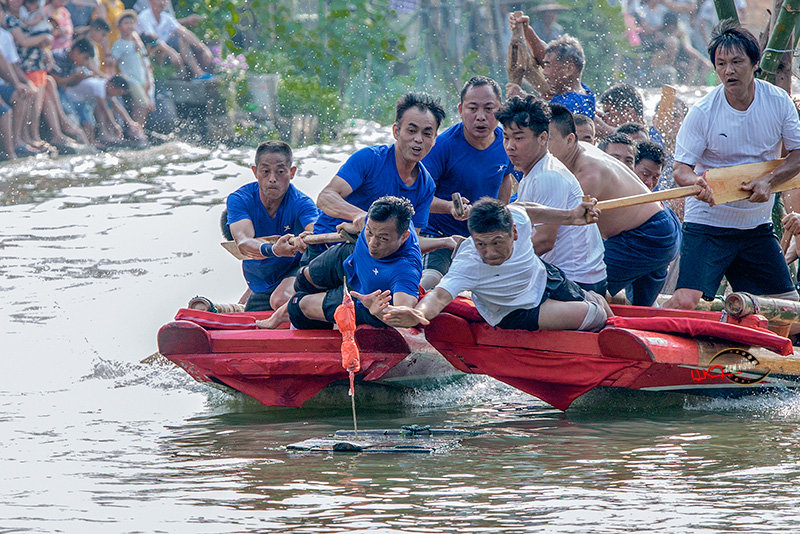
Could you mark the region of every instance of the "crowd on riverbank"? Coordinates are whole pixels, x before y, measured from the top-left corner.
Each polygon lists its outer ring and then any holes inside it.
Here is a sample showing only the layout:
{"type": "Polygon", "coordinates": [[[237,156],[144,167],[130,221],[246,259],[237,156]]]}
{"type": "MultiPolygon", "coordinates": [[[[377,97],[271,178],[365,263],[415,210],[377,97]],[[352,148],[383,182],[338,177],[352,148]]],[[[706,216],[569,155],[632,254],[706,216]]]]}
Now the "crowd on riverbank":
{"type": "Polygon", "coordinates": [[[103,149],[123,144],[146,144],[148,118],[156,109],[154,65],[168,65],[179,79],[206,80],[213,78],[213,57],[210,50],[189,28],[198,24],[199,16],[195,14],[177,20],[171,0],[50,0],[0,0],[0,159],[12,159],[44,153],[69,154],[91,147],[103,149]],[[46,127],[46,132],[39,132],[42,122],[46,127]]]}

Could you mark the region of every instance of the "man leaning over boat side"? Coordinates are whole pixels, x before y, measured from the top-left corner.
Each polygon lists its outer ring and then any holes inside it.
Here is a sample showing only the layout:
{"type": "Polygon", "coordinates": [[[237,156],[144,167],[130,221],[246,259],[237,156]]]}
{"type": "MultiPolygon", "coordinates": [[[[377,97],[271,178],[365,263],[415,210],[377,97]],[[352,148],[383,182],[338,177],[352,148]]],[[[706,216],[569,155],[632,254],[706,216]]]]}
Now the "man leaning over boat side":
{"type": "MultiPolygon", "coordinates": [[[[364,227],[367,211],[373,202],[384,195],[408,198],[414,208],[413,224],[417,231],[427,225],[435,184],[421,161],[430,151],[445,113],[438,101],[423,93],[407,93],[399,99],[396,105],[396,119],[392,131],[396,143],[390,145],[378,145],[360,149],[348,158],[331,181],[319,194],[317,204],[321,212],[314,229],[315,235],[342,230],[357,235],[364,227]]],[[[441,247],[455,248],[455,241],[451,238],[422,238],[423,250],[441,247]]],[[[328,247],[323,245],[310,245],[300,264],[306,265],[328,247]]]]}
{"type": "Polygon", "coordinates": [[[388,303],[400,306],[413,306],[417,303],[419,283],[422,271],[422,260],[417,236],[412,221],[415,210],[409,200],[392,196],[384,196],[371,203],[364,224],[354,247],[344,243],[329,248],[302,268],[295,283],[296,293],[289,302],[288,309],[292,325],[300,329],[330,329],[333,323],[335,310],[342,303],[343,291],[350,289],[352,297],[356,299],[356,323],[381,327],[386,325],[382,322],[383,311],[388,303]]]}
{"type": "MultiPolygon", "coordinates": [[[[294,293],[294,282],[302,252],[307,248],[301,237],[310,233],[319,214],[312,199],[297,189],[290,182],[296,173],[291,147],[283,141],[269,141],[260,144],[257,149],[254,164],[251,168],[256,180],[243,186],[227,197],[227,220],[232,235],[240,251],[247,259],[242,262],[243,273],[251,293],[246,303],[245,311],[279,310],[294,293]],[[273,245],[263,243],[255,238],[280,234],[279,240],[273,245]]],[[[286,320],[285,311],[281,319],[286,320]]]]}
{"type": "Polygon", "coordinates": [[[741,187],[751,193],[749,199],[718,205],[714,204],[713,189],[685,201],[684,234],[677,288],[673,297],[663,305],[672,308],[693,309],[701,298],[712,299],[724,274],[734,290],[792,300],[799,300],[770,221],[774,199],[772,188],[800,173],[800,124],[795,106],[786,91],[754,77],[759,69],[760,51],[756,38],[746,29],[727,20],[714,27],[708,49],[711,60],[722,83],[691,108],[678,132],[673,173],[675,181],[679,186],[706,185],[702,176],[707,169],[778,159],[782,143],[789,155],[773,171],[741,187]]]}
{"type": "MultiPolygon", "coordinates": [[[[511,165],[502,144],[502,133],[494,114],[501,104],[501,89],[495,80],[484,76],[475,76],[466,82],[461,90],[458,108],[461,121],[439,134],[432,149],[422,162],[436,184],[427,226],[420,233],[424,237],[468,236],[467,219],[470,201],[486,196],[499,199],[507,204],[511,194],[512,184],[511,165]],[[459,193],[465,205],[464,213],[459,215],[452,199],[453,193],[459,193]]],[[[423,273],[420,285],[426,290],[432,289],[450,267],[452,251],[448,248],[442,248],[423,254],[423,273]]]]}
{"type": "MultiPolygon", "coordinates": [[[[668,265],[677,256],[680,244],[680,224],[675,214],[657,201],[644,204],[604,211],[599,217],[598,227],[604,239],[604,260],[606,267],[609,294],[613,295],[626,288],[631,288],[628,297],[634,305],[649,306],[653,304],[666,279],[668,265]]],[[[601,201],[646,193],[650,192],[633,172],[622,163],[592,145],[576,140],[574,121],[570,112],[563,107],[551,106],[552,114],[549,129],[549,150],[574,174],[585,193],[601,201]]]]}
{"type": "Polygon", "coordinates": [[[531,204],[525,207],[515,204],[504,206],[498,199],[483,198],[472,206],[468,221],[471,236],[459,248],[450,269],[437,286],[414,306],[386,306],[383,312],[384,322],[392,326],[409,327],[419,324],[426,324],[437,315],[462,291],[470,291],[477,310],[487,323],[500,328],[532,330],[572,330],[597,331],[603,328],[611,311],[603,297],[591,291],[586,292],[567,278],[561,270],[543,261],[535,254],[531,241],[531,220],[526,212],[532,213],[536,220],[560,224],[586,224],[587,203],[583,203],[572,210],[558,210],[531,204]]]}
{"type": "MultiPolygon", "coordinates": [[[[515,168],[524,174],[517,192],[517,202],[531,202],[559,209],[572,209],[582,203],[583,192],[576,178],[561,162],[548,151],[548,130],[551,114],[549,104],[529,94],[526,98],[514,97],[506,101],[496,114],[497,119],[503,124],[504,147],[515,168]]],[[[543,260],[561,269],[569,279],[585,289],[605,296],[607,285],[603,243],[597,225],[572,226],[568,225],[536,224],[533,231],[532,241],[535,253],[543,260]]]]}

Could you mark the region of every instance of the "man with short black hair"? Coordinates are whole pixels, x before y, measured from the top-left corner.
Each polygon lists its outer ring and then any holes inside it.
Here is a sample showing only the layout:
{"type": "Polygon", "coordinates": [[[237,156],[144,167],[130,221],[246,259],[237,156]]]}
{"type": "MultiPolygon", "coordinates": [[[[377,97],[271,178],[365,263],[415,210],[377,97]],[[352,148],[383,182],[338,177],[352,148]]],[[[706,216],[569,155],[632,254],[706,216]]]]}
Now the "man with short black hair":
{"type": "MultiPolygon", "coordinates": [[[[469,216],[470,238],[460,246],[450,269],[438,285],[414,306],[386,306],[383,313],[384,323],[404,328],[427,323],[437,315],[462,291],[469,291],[480,315],[489,324],[500,328],[532,330],[572,330],[597,331],[602,328],[611,312],[604,298],[590,291],[586,292],[567,278],[561,270],[540,260],[534,251],[530,240],[532,225],[524,207],[513,204],[506,206],[496,199],[485,198],[474,204],[469,216]]],[[[540,214],[575,216],[572,224],[585,224],[585,211],[582,205],[575,210],[555,210],[548,208],[540,214]]],[[[547,222],[568,223],[567,219],[552,219],[547,222]]]]}
{"type": "MultiPolygon", "coordinates": [[[[596,119],[598,135],[609,135],[625,123],[634,123],[646,125],[644,114],[644,102],[638,90],[632,85],[625,83],[619,83],[609,88],[600,95],[599,101],[603,108],[603,112],[598,114],[600,120],[596,119]]],[[[649,139],[663,145],[661,135],[653,126],[646,131],[649,139]]]]}
{"type": "MultiPolygon", "coordinates": [[[[549,129],[552,108],[545,102],[530,95],[525,98],[514,97],[506,101],[496,115],[503,126],[504,147],[515,168],[523,173],[517,193],[517,202],[529,202],[560,209],[572,209],[581,204],[584,192],[573,174],[556,158],[548,151],[549,129]]],[[[561,269],[568,278],[587,290],[591,290],[604,295],[607,287],[605,266],[603,260],[604,250],[601,235],[596,225],[582,226],[536,224],[531,241],[536,253],[545,261],[561,269]]],[[[562,107],[555,104],[551,107],[562,107]]]]}
{"type": "Polygon", "coordinates": [[[663,148],[652,141],[647,140],[636,143],[636,158],[634,167],[634,171],[640,179],[651,191],[655,189],[658,184],[665,159],[665,153],[663,148]]]}
{"type": "MultiPolygon", "coordinates": [[[[428,224],[430,208],[436,185],[421,160],[430,152],[437,136],[437,132],[445,113],[438,101],[424,93],[408,93],[398,100],[396,107],[396,119],[391,131],[396,141],[393,145],[378,145],[360,149],[349,157],[326,187],[319,194],[317,204],[321,211],[320,216],[314,228],[315,235],[343,230],[356,235],[363,229],[368,209],[375,200],[385,195],[404,197],[410,201],[415,211],[413,222],[417,232],[428,224]]],[[[456,245],[452,238],[421,238],[429,248],[423,247],[425,251],[444,246],[453,249],[456,245]]],[[[327,247],[320,245],[311,245],[305,254],[302,263],[306,264],[327,247]]]]}
{"type": "Polygon", "coordinates": [[[597,145],[599,149],[621,162],[633,171],[636,155],[635,146],[631,138],[627,135],[623,133],[613,133],[611,135],[601,138],[597,145]]]}
{"type": "MultiPolygon", "coordinates": [[[[292,161],[293,157],[291,148],[284,141],[269,141],[260,144],[256,151],[254,163],[251,169],[256,181],[248,183],[229,195],[227,199],[227,221],[230,232],[239,250],[247,259],[242,262],[243,273],[251,292],[245,306],[245,311],[279,310],[294,293],[293,289],[301,254],[307,248],[301,238],[310,233],[319,213],[312,199],[297,189],[290,183],[297,170],[292,161]],[[281,236],[274,245],[261,242],[257,238],[274,235],[281,236]]],[[[287,319],[282,309],[280,321],[275,317],[276,326],[287,319]]]]}
{"type": "Polygon", "coordinates": [[[288,310],[292,324],[298,329],[328,329],[333,326],[335,310],[342,302],[345,281],[350,293],[357,301],[355,307],[357,324],[367,324],[380,327],[385,325],[382,320],[385,309],[391,302],[396,306],[413,306],[417,303],[418,287],[422,271],[421,253],[412,222],[415,209],[407,199],[384,195],[372,203],[368,210],[364,226],[354,246],[340,244],[328,249],[302,268],[295,282],[296,293],[289,302],[288,310]]]}
{"type": "MultiPolygon", "coordinates": [[[[467,220],[469,203],[485,196],[498,198],[507,203],[511,194],[512,185],[511,164],[503,147],[502,130],[498,125],[495,113],[502,103],[500,86],[493,79],[483,76],[475,76],[466,82],[462,88],[458,108],[461,121],[438,135],[432,149],[422,162],[436,184],[429,220],[421,235],[428,237],[468,236],[467,220]],[[459,215],[452,200],[453,193],[459,193],[465,205],[465,213],[459,215]]],[[[447,271],[451,262],[451,250],[446,247],[423,254],[423,274],[421,285],[426,290],[432,289],[447,271]]]]}
{"type": "MultiPolygon", "coordinates": [[[[653,304],[666,278],[668,265],[677,256],[680,243],[680,224],[676,216],[657,202],[648,203],[604,211],[598,222],[598,227],[605,241],[604,261],[606,265],[609,292],[613,295],[623,289],[631,287],[628,297],[634,305],[649,306],[653,304]]],[[[650,192],[630,169],[596,147],[576,141],[574,121],[568,109],[554,110],[549,129],[549,150],[574,174],[585,193],[599,200],[608,200],[650,192]]]]}
{"type": "Polygon", "coordinates": [[[585,142],[594,145],[596,141],[596,130],[594,121],[588,117],[579,113],[573,115],[575,125],[577,140],[585,142]]]}
{"type": "Polygon", "coordinates": [[[628,122],[619,126],[614,133],[620,133],[628,135],[634,143],[642,141],[649,141],[650,139],[647,128],[644,124],[635,122],[628,122]]]}
{"type": "Polygon", "coordinates": [[[723,274],[727,278],[733,290],[794,300],[798,297],[771,223],[773,188],[800,173],[800,125],[796,107],[784,90],[756,78],[761,52],[757,39],[746,29],[728,20],[715,27],[708,48],[709,56],[722,83],[691,108],[677,134],[673,177],[679,186],[706,185],[702,176],[707,169],[779,159],[782,147],[788,152],[785,159],[772,171],[741,187],[751,193],[748,199],[715,206],[712,190],[706,188],[696,197],[688,197],[685,203],[684,234],[677,290],[664,307],[693,309],[701,298],[713,299],[723,274]]]}

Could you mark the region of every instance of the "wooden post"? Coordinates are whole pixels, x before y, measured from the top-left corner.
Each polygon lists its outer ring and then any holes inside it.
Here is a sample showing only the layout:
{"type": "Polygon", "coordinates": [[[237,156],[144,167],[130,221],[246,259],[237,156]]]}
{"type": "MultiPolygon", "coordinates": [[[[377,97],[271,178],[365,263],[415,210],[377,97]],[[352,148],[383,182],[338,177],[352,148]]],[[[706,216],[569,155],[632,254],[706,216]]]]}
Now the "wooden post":
{"type": "Polygon", "coordinates": [[[725,309],[731,315],[738,318],[745,315],[760,314],[767,318],[770,322],[787,323],[800,323],[800,302],[755,295],[744,292],[735,292],[728,295],[725,302],[725,309]]]}

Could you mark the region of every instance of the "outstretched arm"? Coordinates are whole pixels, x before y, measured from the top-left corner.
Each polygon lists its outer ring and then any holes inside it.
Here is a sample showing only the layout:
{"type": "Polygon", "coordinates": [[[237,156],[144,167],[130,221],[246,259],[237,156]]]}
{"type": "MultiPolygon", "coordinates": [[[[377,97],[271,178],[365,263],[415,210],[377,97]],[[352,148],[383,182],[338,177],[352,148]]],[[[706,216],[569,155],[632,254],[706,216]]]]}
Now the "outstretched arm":
{"type": "Polygon", "coordinates": [[[320,210],[331,217],[352,221],[352,225],[346,226],[344,229],[352,233],[358,233],[363,229],[367,213],[359,208],[345,201],[344,198],[351,194],[353,190],[347,181],[337,175],[330,182],[320,193],[317,200],[317,204],[320,210]]]}
{"type": "Polygon", "coordinates": [[[510,28],[513,32],[517,24],[522,24],[525,38],[529,46],[536,61],[541,65],[544,60],[545,50],[547,45],[535,32],[529,24],[530,20],[529,16],[523,15],[518,18],[514,17],[514,13],[510,13],[508,19],[510,28]]]}
{"type": "Polygon", "coordinates": [[[427,325],[435,317],[455,298],[445,290],[437,287],[426,294],[424,298],[413,307],[409,306],[396,305],[387,307],[384,312],[382,320],[388,325],[398,327],[412,327],[418,324],[427,325]]]}
{"type": "Polygon", "coordinates": [[[542,223],[558,225],[584,225],[594,223],[599,219],[600,210],[595,207],[596,199],[589,201],[584,201],[572,209],[558,209],[532,202],[516,202],[513,204],[524,208],[533,223],[542,223]]]}

